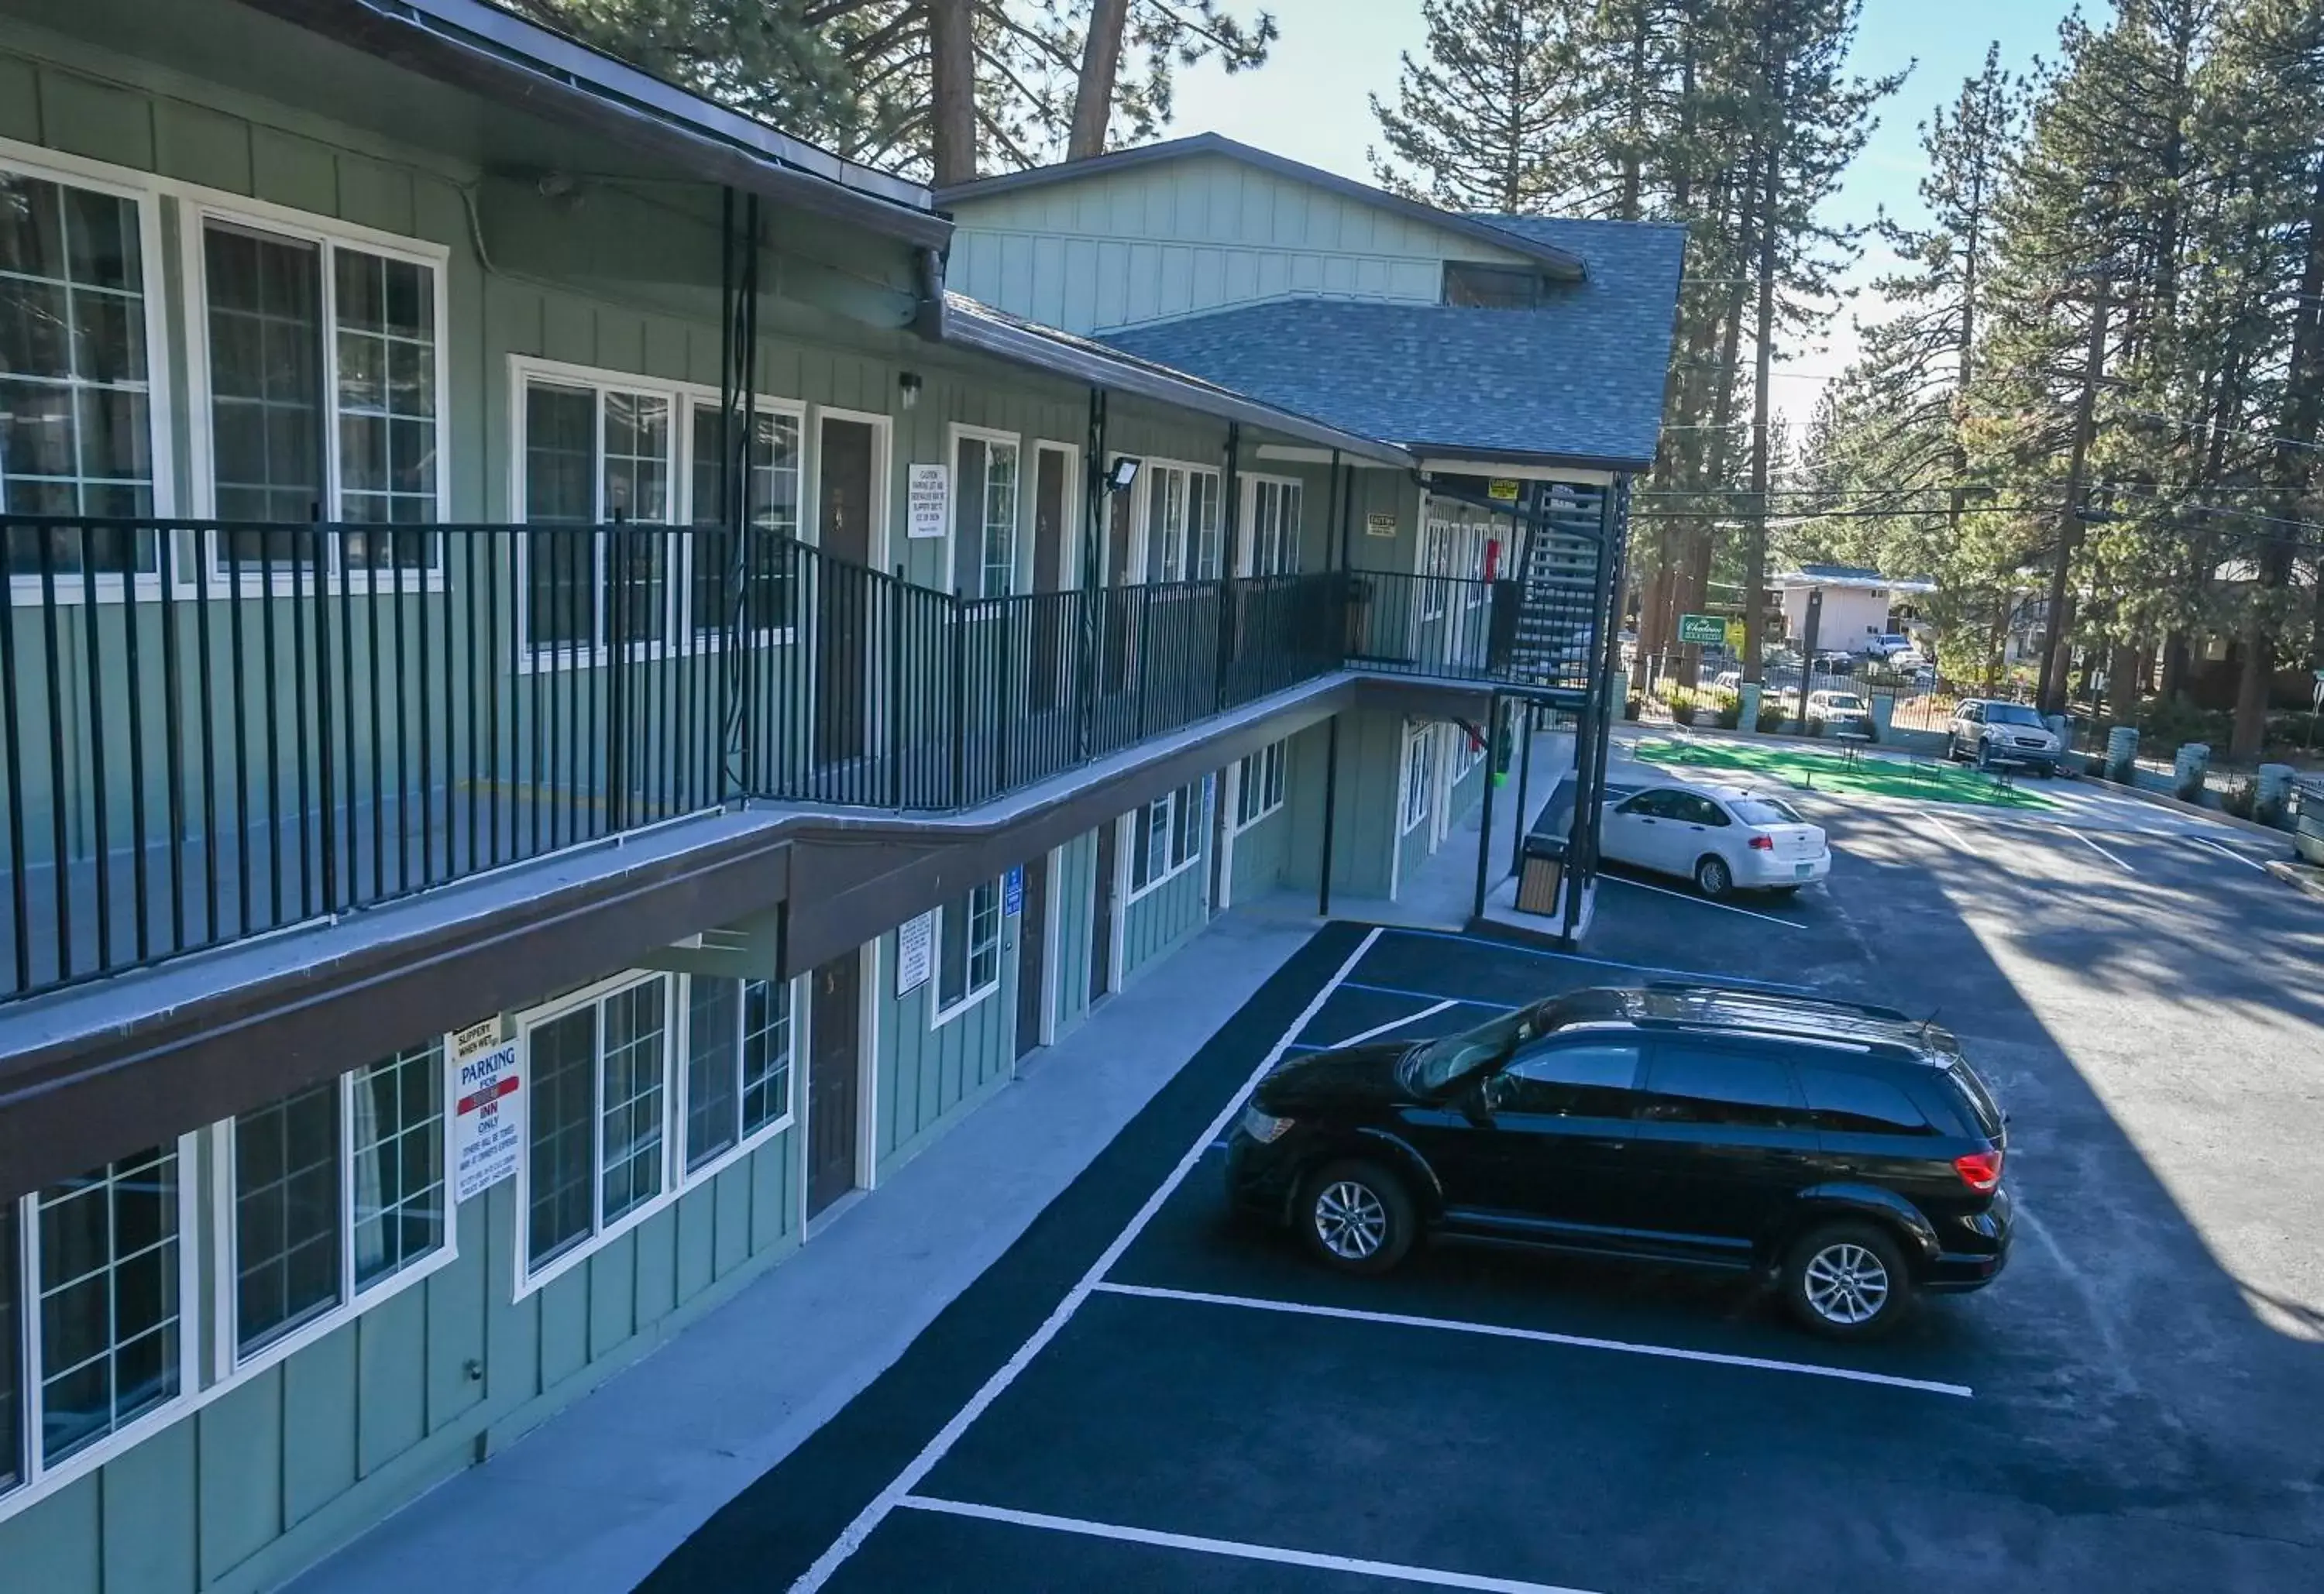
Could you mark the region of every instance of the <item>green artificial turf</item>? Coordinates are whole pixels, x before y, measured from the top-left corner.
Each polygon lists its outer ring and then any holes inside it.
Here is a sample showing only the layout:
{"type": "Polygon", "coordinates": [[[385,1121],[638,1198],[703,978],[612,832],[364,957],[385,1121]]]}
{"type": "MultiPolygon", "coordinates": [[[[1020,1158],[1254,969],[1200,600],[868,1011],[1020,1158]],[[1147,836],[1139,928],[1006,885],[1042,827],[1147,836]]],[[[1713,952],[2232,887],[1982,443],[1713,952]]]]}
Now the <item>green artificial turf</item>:
{"type": "Polygon", "coordinates": [[[1782,744],[1746,744],[1724,741],[1641,740],[1632,750],[1633,757],[1648,762],[1714,771],[1738,772],[1797,788],[1836,793],[2045,810],[2056,805],[2027,787],[2033,777],[2015,776],[2009,785],[1999,784],[1993,776],[1933,758],[1907,760],[1866,753],[1851,766],[1843,751],[1782,744]]]}

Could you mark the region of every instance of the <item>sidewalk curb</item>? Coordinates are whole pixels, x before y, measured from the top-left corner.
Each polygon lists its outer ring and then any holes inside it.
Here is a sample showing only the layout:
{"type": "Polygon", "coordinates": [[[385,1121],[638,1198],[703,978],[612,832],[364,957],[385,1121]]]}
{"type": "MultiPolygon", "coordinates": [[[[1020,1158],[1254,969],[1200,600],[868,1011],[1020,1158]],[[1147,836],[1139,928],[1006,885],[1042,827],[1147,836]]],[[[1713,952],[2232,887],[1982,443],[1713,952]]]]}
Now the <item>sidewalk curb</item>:
{"type": "Polygon", "coordinates": [[[2095,788],[2120,793],[2156,806],[2160,806],[2273,839],[2289,846],[2292,832],[2185,800],[2172,794],[2141,787],[2122,785],[2086,772],[2082,779],[2091,781],[2095,788]]]}
{"type": "Polygon", "coordinates": [[[2297,889],[2319,900],[2324,900],[2324,869],[2279,860],[2267,862],[2264,866],[2268,873],[2288,883],[2297,889]]]}

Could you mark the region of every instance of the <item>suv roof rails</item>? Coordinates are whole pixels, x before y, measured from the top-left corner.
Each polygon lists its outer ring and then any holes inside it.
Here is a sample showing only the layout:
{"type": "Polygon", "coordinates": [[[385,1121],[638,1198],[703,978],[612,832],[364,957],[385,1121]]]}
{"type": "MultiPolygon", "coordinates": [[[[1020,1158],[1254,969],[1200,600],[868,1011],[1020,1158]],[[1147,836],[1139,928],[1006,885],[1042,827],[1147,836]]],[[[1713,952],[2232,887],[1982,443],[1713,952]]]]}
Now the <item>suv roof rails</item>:
{"type": "Polygon", "coordinates": [[[1707,992],[1714,994],[1763,1000],[1772,999],[1794,1004],[1908,1025],[1918,1022],[1902,1010],[1881,1005],[1854,1002],[1844,1000],[1712,981],[1646,981],[1644,990],[1672,994],[1707,992]]]}

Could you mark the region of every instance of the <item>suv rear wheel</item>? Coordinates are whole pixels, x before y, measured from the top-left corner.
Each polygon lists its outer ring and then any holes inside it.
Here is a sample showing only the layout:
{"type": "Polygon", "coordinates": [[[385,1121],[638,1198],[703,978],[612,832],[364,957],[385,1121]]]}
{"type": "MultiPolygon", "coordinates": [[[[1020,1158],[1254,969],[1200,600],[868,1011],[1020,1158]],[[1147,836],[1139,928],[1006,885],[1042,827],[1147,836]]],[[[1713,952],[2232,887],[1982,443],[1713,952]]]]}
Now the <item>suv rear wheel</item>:
{"type": "Polygon", "coordinates": [[[1416,1220],[1414,1205],[1401,1181],[1373,1163],[1350,1160],[1329,1164],[1312,1174],[1303,1185],[1295,1218],[1303,1241],[1318,1258],[1337,1270],[1375,1275],[1391,1269],[1408,1251],[1415,1239],[1416,1220]]]}
{"type": "Polygon", "coordinates": [[[1804,1327],[1828,1337],[1844,1340],[1870,1339],[1889,1331],[1909,1309],[1914,1288],[1901,1248],[1888,1233],[1868,1222],[1840,1222],[1822,1226],[1802,1237],[1790,1249],[1782,1276],[1785,1305],[1804,1327]]]}

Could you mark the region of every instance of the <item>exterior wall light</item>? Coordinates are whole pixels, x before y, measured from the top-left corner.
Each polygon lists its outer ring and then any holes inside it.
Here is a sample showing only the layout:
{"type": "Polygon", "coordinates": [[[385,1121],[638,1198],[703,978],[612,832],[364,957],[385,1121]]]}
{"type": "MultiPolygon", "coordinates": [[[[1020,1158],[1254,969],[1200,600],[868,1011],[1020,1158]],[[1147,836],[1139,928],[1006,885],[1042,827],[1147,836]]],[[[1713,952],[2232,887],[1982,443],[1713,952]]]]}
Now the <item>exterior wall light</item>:
{"type": "Polygon", "coordinates": [[[907,411],[913,410],[918,401],[923,385],[921,377],[916,373],[907,371],[900,373],[899,379],[901,408],[907,411]]]}
{"type": "Polygon", "coordinates": [[[1116,458],[1107,478],[1111,490],[1117,492],[1127,491],[1133,484],[1139,471],[1140,462],[1131,456],[1122,456],[1116,458]]]}

